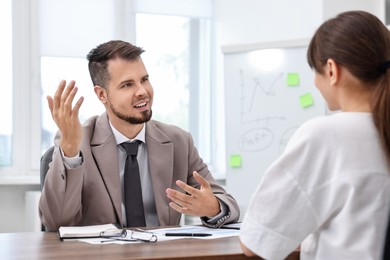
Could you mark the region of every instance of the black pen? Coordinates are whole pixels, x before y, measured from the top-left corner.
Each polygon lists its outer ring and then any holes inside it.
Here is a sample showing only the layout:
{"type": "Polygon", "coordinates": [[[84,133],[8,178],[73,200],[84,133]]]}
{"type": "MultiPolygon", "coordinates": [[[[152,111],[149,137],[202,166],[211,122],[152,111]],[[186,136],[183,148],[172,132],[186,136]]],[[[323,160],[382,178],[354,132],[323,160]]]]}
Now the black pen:
{"type": "Polygon", "coordinates": [[[210,236],[213,234],[205,233],[165,233],[165,236],[178,236],[195,237],[203,237],[210,236]]]}

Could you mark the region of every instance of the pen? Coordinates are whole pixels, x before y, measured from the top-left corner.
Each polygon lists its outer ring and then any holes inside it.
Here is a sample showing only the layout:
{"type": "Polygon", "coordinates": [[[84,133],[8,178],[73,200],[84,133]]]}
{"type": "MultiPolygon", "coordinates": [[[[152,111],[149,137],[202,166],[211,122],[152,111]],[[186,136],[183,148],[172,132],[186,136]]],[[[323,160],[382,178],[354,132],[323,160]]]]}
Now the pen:
{"type": "Polygon", "coordinates": [[[203,237],[210,236],[213,234],[203,233],[165,233],[165,236],[184,236],[189,237],[187,236],[192,237],[203,237]]]}

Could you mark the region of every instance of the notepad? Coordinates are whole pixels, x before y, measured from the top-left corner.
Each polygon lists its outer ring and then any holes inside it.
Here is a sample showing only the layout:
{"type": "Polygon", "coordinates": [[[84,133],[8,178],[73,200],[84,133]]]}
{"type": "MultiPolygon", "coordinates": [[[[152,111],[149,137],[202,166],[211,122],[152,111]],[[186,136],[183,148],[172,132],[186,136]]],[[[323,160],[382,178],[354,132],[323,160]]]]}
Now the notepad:
{"type": "Polygon", "coordinates": [[[71,239],[90,238],[96,238],[100,237],[100,233],[107,230],[114,230],[116,229],[121,230],[114,224],[102,224],[102,225],[80,226],[63,226],[59,228],[58,233],[61,240],[66,239],[71,239]]]}

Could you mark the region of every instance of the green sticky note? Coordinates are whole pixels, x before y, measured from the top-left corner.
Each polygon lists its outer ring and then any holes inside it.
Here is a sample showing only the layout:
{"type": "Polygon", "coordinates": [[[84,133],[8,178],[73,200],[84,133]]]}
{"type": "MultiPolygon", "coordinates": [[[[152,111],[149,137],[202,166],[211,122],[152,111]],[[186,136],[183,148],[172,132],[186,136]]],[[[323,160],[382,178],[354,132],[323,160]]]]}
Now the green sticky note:
{"type": "Polygon", "coordinates": [[[299,84],[299,74],[297,73],[288,73],[287,78],[287,85],[290,86],[298,86],[299,84]]]}
{"type": "Polygon", "coordinates": [[[315,103],[314,102],[312,95],[309,93],[306,94],[301,96],[300,97],[300,104],[302,108],[306,108],[311,106],[315,103]]]}
{"type": "Polygon", "coordinates": [[[241,163],[242,163],[241,159],[241,155],[231,155],[230,158],[229,163],[232,168],[236,168],[241,167],[241,163]]]}

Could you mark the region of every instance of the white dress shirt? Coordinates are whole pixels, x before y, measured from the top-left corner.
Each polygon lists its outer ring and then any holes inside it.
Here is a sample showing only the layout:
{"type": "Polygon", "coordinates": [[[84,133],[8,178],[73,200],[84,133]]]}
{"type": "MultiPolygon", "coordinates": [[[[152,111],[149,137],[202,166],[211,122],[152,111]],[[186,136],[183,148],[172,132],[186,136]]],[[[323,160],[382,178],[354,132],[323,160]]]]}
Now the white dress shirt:
{"type": "Polygon", "coordinates": [[[145,142],[145,124],[139,134],[133,139],[129,139],[113,127],[114,126],[110,123],[112,130],[116,140],[118,152],[119,162],[120,178],[122,194],[122,217],[125,223],[127,223],[126,216],[124,201],[124,173],[126,158],[126,152],[120,144],[124,142],[133,142],[136,140],[142,141],[141,142],[138,147],[137,157],[139,168],[141,185],[142,189],[142,195],[144,207],[145,219],[146,226],[159,226],[158,218],[156,209],[153,189],[149,170],[147,148],[145,142]]]}

